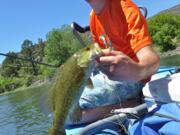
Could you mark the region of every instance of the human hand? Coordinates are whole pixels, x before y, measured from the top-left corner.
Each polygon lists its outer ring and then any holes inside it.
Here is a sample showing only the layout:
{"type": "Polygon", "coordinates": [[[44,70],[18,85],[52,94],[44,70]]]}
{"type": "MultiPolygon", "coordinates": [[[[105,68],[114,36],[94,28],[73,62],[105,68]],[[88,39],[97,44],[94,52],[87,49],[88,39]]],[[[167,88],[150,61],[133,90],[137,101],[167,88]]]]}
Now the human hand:
{"type": "Polygon", "coordinates": [[[139,81],[140,79],[140,72],[142,68],[139,64],[134,61],[129,57],[123,53],[119,51],[109,50],[110,49],[107,49],[103,50],[103,55],[99,57],[98,61],[99,65],[98,64],[99,69],[109,77],[109,79],[117,81],[139,81]]]}

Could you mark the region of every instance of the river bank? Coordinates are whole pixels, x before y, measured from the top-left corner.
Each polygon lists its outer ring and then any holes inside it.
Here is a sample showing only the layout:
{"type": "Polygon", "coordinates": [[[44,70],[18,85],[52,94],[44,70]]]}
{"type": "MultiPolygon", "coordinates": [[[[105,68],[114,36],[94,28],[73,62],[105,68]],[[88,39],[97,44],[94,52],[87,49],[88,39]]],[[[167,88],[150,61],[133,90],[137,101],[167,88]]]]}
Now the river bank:
{"type": "Polygon", "coordinates": [[[5,91],[7,92],[0,93],[0,96],[8,94],[12,94],[16,92],[27,90],[36,89],[43,87],[48,87],[49,89],[52,83],[52,81],[47,82],[49,81],[39,82],[38,80],[36,84],[33,84],[27,87],[26,86],[20,87],[16,89],[9,91],[5,91]]]}
{"type": "Polygon", "coordinates": [[[161,58],[165,58],[169,56],[180,55],[180,47],[177,47],[176,49],[169,51],[161,53],[160,52],[158,53],[161,58]]]}

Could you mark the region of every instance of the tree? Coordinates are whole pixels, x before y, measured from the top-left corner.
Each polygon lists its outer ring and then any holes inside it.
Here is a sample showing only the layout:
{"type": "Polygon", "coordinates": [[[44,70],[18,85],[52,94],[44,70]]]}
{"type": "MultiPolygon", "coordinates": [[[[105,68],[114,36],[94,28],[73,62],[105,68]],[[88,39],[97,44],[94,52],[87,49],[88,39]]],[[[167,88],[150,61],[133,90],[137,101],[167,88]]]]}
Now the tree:
{"type": "Polygon", "coordinates": [[[55,65],[60,65],[64,63],[67,59],[68,58],[75,52],[81,48],[81,46],[79,42],[75,38],[72,32],[70,27],[67,25],[62,25],[64,26],[60,29],[54,29],[50,32],[47,35],[47,39],[45,49],[45,56],[48,62],[55,65]]]}
{"type": "Polygon", "coordinates": [[[162,52],[165,52],[166,51],[175,49],[176,47],[172,40],[174,36],[173,28],[174,29],[172,26],[165,24],[167,25],[163,25],[160,30],[160,31],[154,34],[153,37],[155,43],[158,44],[162,52]]]}
{"type": "Polygon", "coordinates": [[[23,57],[28,58],[32,57],[32,51],[33,53],[32,47],[33,49],[33,45],[32,41],[31,41],[27,39],[25,40],[24,40],[21,46],[22,50],[21,52],[23,55],[23,57]]]}
{"type": "Polygon", "coordinates": [[[6,57],[2,64],[2,65],[1,69],[2,67],[1,75],[5,77],[14,77],[18,76],[18,72],[20,69],[20,64],[19,60],[18,60],[14,58],[13,59],[13,55],[15,57],[19,56],[18,55],[18,54],[13,52],[9,52],[8,55],[12,56],[12,57],[6,57]]]}
{"type": "Polygon", "coordinates": [[[23,65],[27,67],[27,68],[22,69],[24,73],[25,72],[30,74],[34,73],[34,75],[37,75],[38,73],[38,71],[35,63],[34,62],[35,57],[34,59],[34,53],[35,47],[32,42],[33,41],[31,41],[27,39],[25,40],[24,40],[21,46],[22,49],[21,52],[23,58],[29,59],[29,61],[23,62],[23,65]]]}
{"type": "Polygon", "coordinates": [[[164,52],[165,51],[171,50],[176,48],[176,43],[180,42],[180,35],[179,37],[180,31],[180,15],[176,15],[167,13],[163,13],[149,19],[148,22],[149,31],[156,45],[158,45],[160,49],[160,51],[164,52]]]}

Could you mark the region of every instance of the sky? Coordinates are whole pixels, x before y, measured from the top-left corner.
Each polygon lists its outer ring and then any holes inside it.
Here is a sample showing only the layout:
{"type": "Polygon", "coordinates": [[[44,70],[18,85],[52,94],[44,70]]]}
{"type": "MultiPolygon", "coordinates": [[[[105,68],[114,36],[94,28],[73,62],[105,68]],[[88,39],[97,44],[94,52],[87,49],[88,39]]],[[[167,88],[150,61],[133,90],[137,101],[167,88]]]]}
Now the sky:
{"type": "MultiPolygon", "coordinates": [[[[8,53],[9,51],[18,52],[21,50],[21,45],[24,40],[27,39],[31,40],[33,43],[37,43],[38,38],[46,39],[46,34],[54,28],[60,28],[64,24],[70,24],[75,21],[84,26],[88,25],[89,19],[89,13],[91,9],[89,5],[83,0],[0,0],[0,53],[8,53]]],[[[180,4],[180,0],[132,0],[138,5],[142,5],[148,8],[148,17],[149,17],[163,10],[167,9],[176,5],[180,4]]],[[[2,63],[4,57],[0,55],[0,63],[2,63]]]]}

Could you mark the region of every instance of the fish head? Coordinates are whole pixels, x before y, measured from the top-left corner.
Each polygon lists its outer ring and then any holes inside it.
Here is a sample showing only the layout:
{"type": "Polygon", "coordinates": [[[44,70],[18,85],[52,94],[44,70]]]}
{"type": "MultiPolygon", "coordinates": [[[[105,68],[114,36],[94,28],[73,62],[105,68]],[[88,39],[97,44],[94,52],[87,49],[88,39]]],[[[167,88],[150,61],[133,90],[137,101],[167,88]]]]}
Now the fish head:
{"type": "Polygon", "coordinates": [[[86,67],[84,68],[89,67],[91,67],[92,64],[96,58],[102,54],[102,50],[101,49],[97,43],[93,43],[95,44],[92,44],[84,48],[79,52],[76,54],[74,54],[78,57],[77,62],[77,63],[79,67],[86,67]]]}

